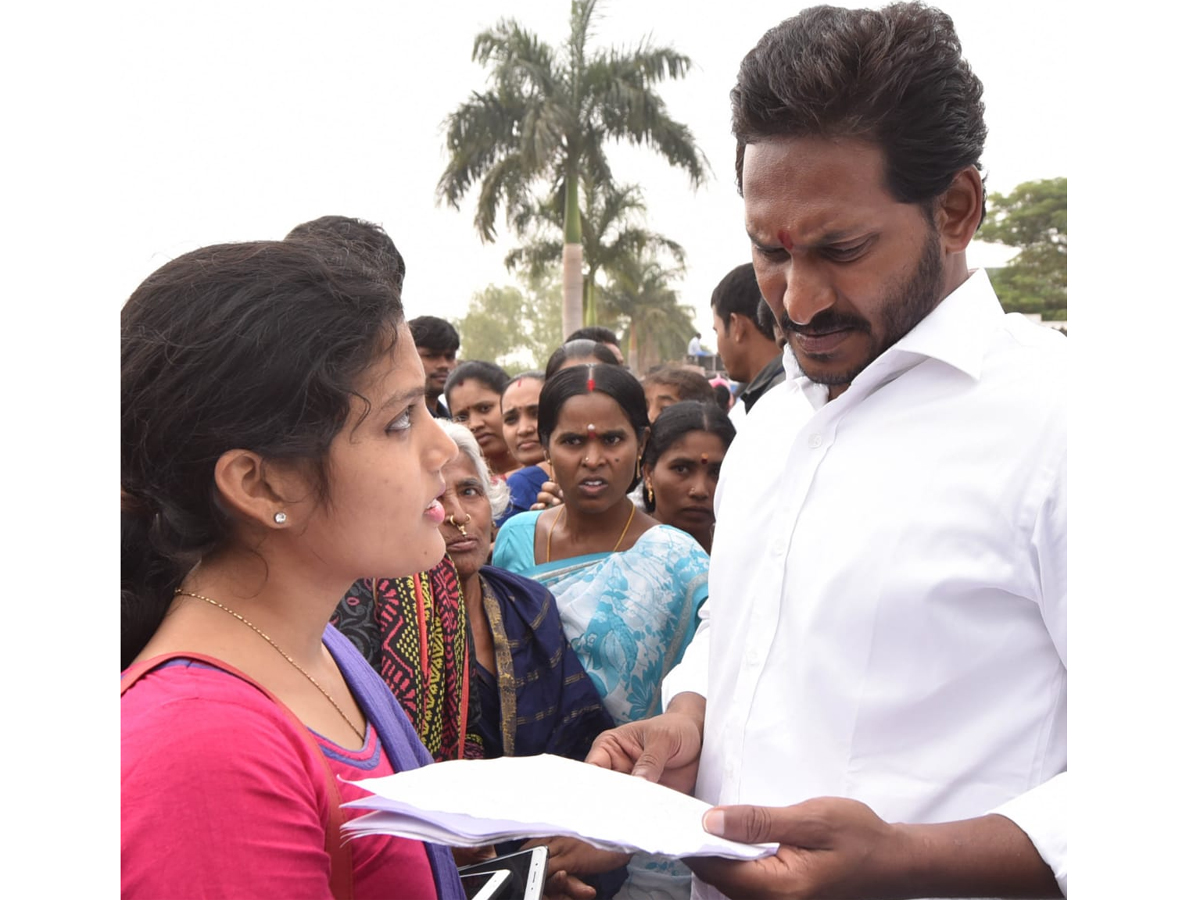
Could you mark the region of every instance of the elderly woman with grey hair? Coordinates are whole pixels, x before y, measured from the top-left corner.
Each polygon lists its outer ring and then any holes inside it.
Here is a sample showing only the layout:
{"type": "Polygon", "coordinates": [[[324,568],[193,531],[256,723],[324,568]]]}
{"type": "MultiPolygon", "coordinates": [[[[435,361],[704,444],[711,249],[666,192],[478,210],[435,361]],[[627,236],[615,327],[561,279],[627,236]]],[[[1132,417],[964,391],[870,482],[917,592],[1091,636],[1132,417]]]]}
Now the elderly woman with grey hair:
{"type": "Polygon", "coordinates": [[[478,725],[485,757],[550,753],[583,760],[594,738],[612,722],[593,684],[565,637],[553,595],[537,582],[485,564],[490,554],[494,519],[508,506],[508,488],[490,473],[477,443],[466,427],[444,420],[438,422],[457,445],[460,452],[443,467],[445,520],[440,527],[450,557],[457,569],[469,623],[473,663],[470,690],[479,703],[478,725]]]}

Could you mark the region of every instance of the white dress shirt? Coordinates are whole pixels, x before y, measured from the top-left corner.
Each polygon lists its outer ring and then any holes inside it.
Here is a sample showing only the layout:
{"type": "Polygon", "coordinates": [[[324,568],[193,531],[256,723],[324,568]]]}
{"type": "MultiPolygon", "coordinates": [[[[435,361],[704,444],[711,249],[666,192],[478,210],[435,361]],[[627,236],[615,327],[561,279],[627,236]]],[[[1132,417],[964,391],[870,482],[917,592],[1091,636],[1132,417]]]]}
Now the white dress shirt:
{"type": "MultiPolygon", "coordinates": [[[[866,803],[887,822],[946,822],[1000,811],[1025,830],[1066,891],[1065,775],[1066,763],[1066,338],[1001,310],[984,272],[979,269],[830,403],[826,389],[802,376],[791,353],[785,355],[788,379],[764,396],[744,422],[724,462],[715,500],[717,520],[704,621],[682,663],[667,677],[666,693],[694,691],[708,698],[697,796],[709,802],[786,806],[817,796],[846,796],[866,803]]],[[[720,897],[716,890],[696,882],[694,897],[720,897]]]]}

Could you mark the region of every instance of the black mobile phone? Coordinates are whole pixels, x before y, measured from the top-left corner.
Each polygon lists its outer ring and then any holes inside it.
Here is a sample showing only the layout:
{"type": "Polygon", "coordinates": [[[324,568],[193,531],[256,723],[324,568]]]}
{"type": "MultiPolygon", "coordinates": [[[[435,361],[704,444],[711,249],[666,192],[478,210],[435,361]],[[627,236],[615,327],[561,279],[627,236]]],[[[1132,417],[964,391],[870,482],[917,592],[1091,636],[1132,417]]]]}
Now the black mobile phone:
{"type": "Polygon", "coordinates": [[[497,871],[459,874],[468,900],[502,900],[500,892],[505,885],[511,881],[512,872],[505,870],[497,871]]]}
{"type": "MultiPolygon", "coordinates": [[[[538,846],[525,850],[462,867],[458,870],[461,877],[484,875],[491,876],[496,873],[508,873],[509,877],[492,888],[496,893],[489,894],[490,900],[541,900],[547,870],[548,852],[546,846],[538,846]]],[[[467,895],[471,900],[475,899],[468,886],[467,895]]]]}

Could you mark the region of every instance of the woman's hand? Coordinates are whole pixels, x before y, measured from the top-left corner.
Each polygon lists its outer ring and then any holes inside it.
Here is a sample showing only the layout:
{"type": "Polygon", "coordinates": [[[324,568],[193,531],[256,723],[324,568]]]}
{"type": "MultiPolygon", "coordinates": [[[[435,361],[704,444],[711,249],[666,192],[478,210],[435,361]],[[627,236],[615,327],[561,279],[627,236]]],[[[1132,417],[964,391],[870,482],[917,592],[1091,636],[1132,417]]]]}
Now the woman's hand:
{"type": "Polygon", "coordinates": [[[582,840],[566,837],[532,839],[522,845],[522,849],[543,845],[547,847],[549,855],[548,864],[548,872],[552,874],[563,872],[576,876],[598,874],[614,870],[628,863],[631,855],[612,851],[601,850],[582,840]]]}
{"type": "Polygon", "coordinates": [[[485,861],[496,857],[496,852],[494,844],[482,847],[451,847],[456,866],[460,867],[485,861]]]}
{"type": "Polygon", "coordinates": [[[596,890],[579,879],[569,874],[565,871],[559,871],[547,878],[543,888],[542,900],[593,900],[596,894],[596,890]]]}
{"type": "Polygon", "coordinates": [[[555,481],[549,480],[543,483],[542,487],[537,496],[537,502],[531,505],[530,510],[542,510],[561,505],[563,500],[561,487],[555,481]]]}

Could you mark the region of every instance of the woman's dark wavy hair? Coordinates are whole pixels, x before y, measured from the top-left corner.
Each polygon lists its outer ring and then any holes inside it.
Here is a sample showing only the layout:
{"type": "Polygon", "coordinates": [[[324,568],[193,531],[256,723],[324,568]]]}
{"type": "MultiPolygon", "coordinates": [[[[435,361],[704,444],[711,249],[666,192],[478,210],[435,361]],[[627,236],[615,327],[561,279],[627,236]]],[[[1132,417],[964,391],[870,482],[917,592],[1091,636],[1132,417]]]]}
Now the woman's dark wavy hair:
{"type": "Polygon", "coordinates": [[[480,360],[469,360],[460,363],[450,371],[443,388],[447,401],[452,390],[467,380],[477,380],[498,394],[502,394],[504,389],[511,379],[506,371],[494,363],[480,360]]]}
{"type": "MultiPolygon", "coordinates": [[[[689,400],[670,405],[662,412],[651,426],[642,461],[643,472],[652,470],[663,454],[688,434],[695,431],[705,431],[718,436],[727,452],[736,434],[736,429],[726,413],[714,403],[689,400]]],[[[649,495],[643,480],[642,495],[646,510],[653,513],[655,504],[649,495]]]]}
{"type": "MultiPolygon", "coordinates": [[[[596,391],[611,397],[619,406],[629,421],[639,442],[650,425],[644,392],[639,380],[621,365],[602,363],[573,366],[561,370],[546,380],[539,399],[538,422],[539,438],[549,457],[550,438],[558,423],[559,414],[565,402],[572,397],[596,391]],[[593,384],[589,388],[589,378],[593,384]]],[[[633,480],[627,490],[633,490],[640,477],[640,468],[636,466],[633,480]]]]}
{"type": "Polygon", "coordinates": [[[230,449],[247,449],[272,462],[299,464],[310,469],[318,498],[327,498],[327,454],[333,438],[346,425],[359,380],[370,364],[393,348],[403,311],[398,288],[343,254],[332,254],[315,241],[287,241],[219,245],[199,249],[169,262],[147,278],[125,303],[121,315],[122,669],[130,663],[157,629],[181,579],[203,556],[230,543],[233,521],[221,504],[214,481],[214,464],[230,449]]]}
{"type": "Polygon", "coordinates": [[[879,144],[885,155],[887,186],[898,202],[922,204],[930,215],[932,202],[949,187],[956,173],[970,165],[978,168],[987,132],[983,117],[982,84],[961,55],[961,45],[949,15],[919,3],[896,3],[877,10],[814,6],[770,29],[743,60],[731,96],[736,147],[736,182],[741,192],[745,146],[772,137],[859,138],[879,144]]]}

